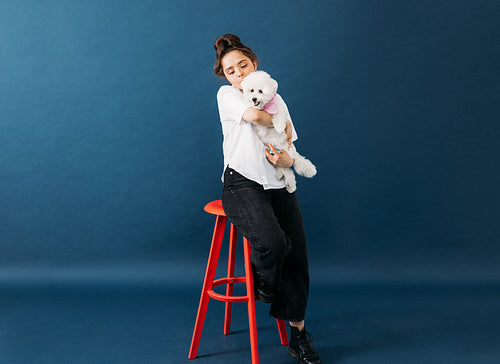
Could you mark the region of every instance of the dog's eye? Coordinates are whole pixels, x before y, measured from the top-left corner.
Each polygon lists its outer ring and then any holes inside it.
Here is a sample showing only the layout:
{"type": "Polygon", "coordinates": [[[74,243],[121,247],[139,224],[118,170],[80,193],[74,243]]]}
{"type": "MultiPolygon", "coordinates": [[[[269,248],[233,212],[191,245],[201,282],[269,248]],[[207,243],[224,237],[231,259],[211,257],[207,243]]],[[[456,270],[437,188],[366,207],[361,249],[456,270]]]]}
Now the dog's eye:
{"type": "Polygon", "coordinates": [[[259,93],[262,94],[264,92],[261,90],[259,90],[259,93]]]}
{"type": "Polygon", "coordinates": [[[254,89],[251,89],[250,92],[253,93],[254,91],[254,89]]]}

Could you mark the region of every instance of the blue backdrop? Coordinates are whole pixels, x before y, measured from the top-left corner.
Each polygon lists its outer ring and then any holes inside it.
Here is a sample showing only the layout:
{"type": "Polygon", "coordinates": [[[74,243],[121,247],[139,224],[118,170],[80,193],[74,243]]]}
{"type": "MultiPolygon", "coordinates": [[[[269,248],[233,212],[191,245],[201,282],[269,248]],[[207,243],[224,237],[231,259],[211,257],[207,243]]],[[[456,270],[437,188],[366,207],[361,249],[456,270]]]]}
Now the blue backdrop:
{"type": "Polygon", "coordinates": [[[222,138],[216,102],[216,91],[224,82],[213,75],[214,41],[220,34],[235,33],[259,55],[259,66],[277,78],[299,134],[298,148],[318,166],[318,175],[310,180],[299,177],[297,194],[303,210],[310,249],[311,268],[315,281],[390,280],[500,281],[499,111],[500,3],[496,1],[257,1],[239,4],[220,1],[26,1],[0,1],[0,281],[6,283],[72,281],[200,282],[214,220],[201,210],[205,203],[221,196],[222,138]]]}

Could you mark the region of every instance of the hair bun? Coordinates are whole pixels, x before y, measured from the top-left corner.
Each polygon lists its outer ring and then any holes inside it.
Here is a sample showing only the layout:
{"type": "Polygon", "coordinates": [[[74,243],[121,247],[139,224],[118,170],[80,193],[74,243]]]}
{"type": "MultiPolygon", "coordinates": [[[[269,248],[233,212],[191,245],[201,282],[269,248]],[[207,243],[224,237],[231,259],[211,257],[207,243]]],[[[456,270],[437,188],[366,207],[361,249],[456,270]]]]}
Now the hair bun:
{"type": "Polygon", "coordinates": [[[244,47],[239,37],[235,35],[231,34],[226,34],[221,36],[215,41],[214,46],[215,50],[219,53],[227,51],[231,49],[244,47]]]}

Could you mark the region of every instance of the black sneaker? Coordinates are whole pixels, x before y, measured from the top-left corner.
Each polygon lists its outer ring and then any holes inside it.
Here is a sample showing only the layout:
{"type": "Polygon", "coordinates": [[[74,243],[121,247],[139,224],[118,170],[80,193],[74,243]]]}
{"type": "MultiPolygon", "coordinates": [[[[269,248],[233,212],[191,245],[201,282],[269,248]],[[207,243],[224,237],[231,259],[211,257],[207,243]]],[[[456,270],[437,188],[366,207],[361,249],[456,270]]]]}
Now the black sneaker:
{"type": "Polygon", "coordinates": [[[276,296],[274,287],[273,287],[265,281],[257,271],[256,269],[253,270],[254,286],[254,292],[256,299],[264,303],[271,303],[275,301],[276,296]]]}
{"type": "Polygon", "coordinates": [[[312,344],[313,339],[312,335],[305,330],[305,328],[301,331],[294,327],[291,327],[290,339],[289,346],[289,355],[294,358],[297,358],[301,364],[322,364],[319,356],[312,344]]]}

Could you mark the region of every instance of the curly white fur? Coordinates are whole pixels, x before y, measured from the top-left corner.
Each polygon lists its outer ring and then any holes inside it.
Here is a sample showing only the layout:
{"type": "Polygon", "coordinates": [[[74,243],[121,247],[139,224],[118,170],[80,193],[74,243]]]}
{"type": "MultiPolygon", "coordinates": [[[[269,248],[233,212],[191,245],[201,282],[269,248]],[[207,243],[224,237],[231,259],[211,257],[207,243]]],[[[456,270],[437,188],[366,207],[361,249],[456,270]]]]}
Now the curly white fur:
{"type": "MultiPolygon", "coordinates": [[[[294,145],[289,145],[285,131],[287,119],[286,118],[286,112],[283,107],[279,104],[277,113],[272,116],[273,128],[263,126],[253,123],[252,126],[255,130],[259,138],[268,148],[271,143],[276,148],[287,151],[290,156],[295,159],[293,167],[298,174],[307,177],[313,177],[316,173],[316,167],[307,159],[298,153],[294,145]]],[[[245,77],[241,84],[245,98],[251,105],[257,109],[262,110],[266,104],[270,101],[277,92],[278,84],[269,74],[263,71],[255,71],[245,77]]],[[[276,167],[276,174],[278,179],[284,178],[287,191],[291,193],[296,190],[296,183],[295,176],[291,168],[276,167]]]]}

